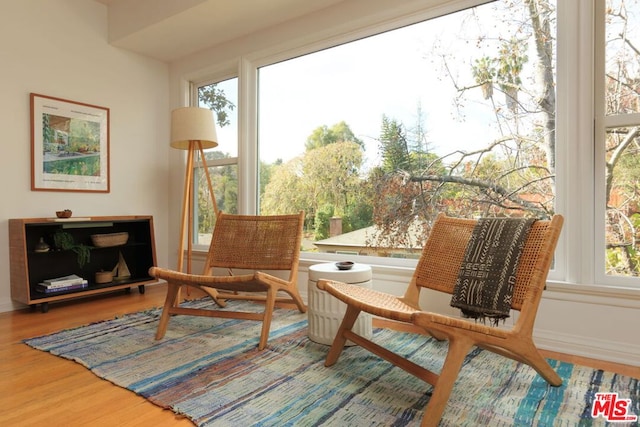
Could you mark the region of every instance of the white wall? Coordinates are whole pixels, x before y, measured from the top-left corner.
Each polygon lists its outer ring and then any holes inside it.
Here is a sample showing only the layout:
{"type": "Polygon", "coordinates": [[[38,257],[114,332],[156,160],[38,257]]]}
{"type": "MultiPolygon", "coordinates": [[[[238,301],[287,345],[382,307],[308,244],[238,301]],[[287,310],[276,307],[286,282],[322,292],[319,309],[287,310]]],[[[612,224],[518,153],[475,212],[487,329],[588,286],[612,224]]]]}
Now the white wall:
{"type": "Polygon", "coordinates": [[[2,129],[0,163],[0,312],[19,308],[10,298],[8,227],[8,218],[51,217],[56,210],[69,208],[78,216],[145,214],[154,216],[158,263],[168,264],[168,221],[167,213],[169,114],[168,65],[110,46],[107,42],[107,11],[105,6],[97,2],[85,0],[31,0],[27,1],[1,1],[0,7],[0,129],[2,129]],[[31,92],[110,108],[111,193],[81,193],[30,191],[30,117],[29,96],[31,92]]]}
{"type": "MultiPolygon", "coordinates": [[[[277,57],[282,52],[303,52],[313,46],[332,44],[354,34],[365,35],[376,24],[378,31],[390,22],[401,23],[411,19],[413,14],[425,15],[423,8],[436,3],[438,8],[465,1],[437,2],[418,2],[411,0],[396,0],[391,8],[384,0],[353,0],[271,29],[215,47],[172,63],[170,69],[171,101],[174,106],[184,105],[185,80],[225,75],[231,69],[246,77],[251,75],[251,68],[265,59],[277,57]]],[[[534,337],[540,348],[633,365],[640,366],[640,335],[637,330],[640,319],[640,292],[621,289],[603,288],[584,283],[566,283],[550,281],[539,310],[534,337]]],[[[408,283],[411,271],[378,264],[385,260],[371,260],[374,274],[373,288],[401,296],[408,283]]],[[[421,300],[423,308],[443,312],[451,312],[447,297],[425,295],[421,300]]],[[[306,297],[307,266],[321,261],[309,259],[311,255],[303,254],[300,275],[300,291],[306,297]]],[[[563,234],[572,238],[582,236],[568,232],[580,221],[569,209],[563,234]]],[[[572,127],[590,136],[593,132],[592,120],[586,120],[572,127]]],[[[250,83],[241,87],[241,99],[251,98],[253,88],[250,83]]],[[[587,81],[579,91],[588,93],[593,82],[587,81]]],[[[251,124],[241,123],[241,129],[251,135],[251,124]]],[[[172,168],[177,171],[179,158],[171,158],[172,168]]],[[[179,197],[180,189],[175,188],[171,197],[179,197]]],[[[590,268],[590,262],[584,262],[585,268],[590,268]]],[[[577,138],[573,133],[566,138],[577,138]]]]}

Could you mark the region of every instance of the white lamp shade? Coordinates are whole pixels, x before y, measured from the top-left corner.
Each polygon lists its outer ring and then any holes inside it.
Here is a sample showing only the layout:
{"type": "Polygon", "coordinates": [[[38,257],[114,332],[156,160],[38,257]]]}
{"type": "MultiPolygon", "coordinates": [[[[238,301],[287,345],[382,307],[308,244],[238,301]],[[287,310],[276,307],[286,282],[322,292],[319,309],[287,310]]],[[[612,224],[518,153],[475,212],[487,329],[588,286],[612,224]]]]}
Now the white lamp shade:
{"type": "Polygon", "coordinates": [[[171,147],[179,149],[189,149],[190,141],[200,141],[203,149],[216,147],[218,144],[214,117],[212,111],[206,108],[194,107],[184,107],[173,110],[171,116],[171,147]]]}

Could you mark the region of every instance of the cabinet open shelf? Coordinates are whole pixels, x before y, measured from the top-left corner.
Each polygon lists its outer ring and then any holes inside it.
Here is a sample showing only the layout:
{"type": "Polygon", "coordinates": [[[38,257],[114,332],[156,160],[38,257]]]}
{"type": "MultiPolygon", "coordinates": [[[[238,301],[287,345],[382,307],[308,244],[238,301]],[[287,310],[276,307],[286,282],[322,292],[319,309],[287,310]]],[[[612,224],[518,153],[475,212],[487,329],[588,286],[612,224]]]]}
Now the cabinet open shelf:
{"type": "Polygon", "coordinates": [[[9,219],[9,227],[11,295],[14,300],[33,306],[40,303],[42,312],[48,311],[48,303],[120,290],[128,290],[136,285],[140,293],[144,293],[144,285],[158,281],[148,275],[149,268],[156,264],[153,218],[149,216],[103,216],[63,221],[51,218],[9,219]],[[39,291],[37,285],[46,280],[65,276],[74,274],[87,280],[89,285],[85,288],[49,293],[39,291]],[[127,233],[128,237],[125,244],[114,246],[95,246],[91,236],[97,234],[109,234],[127,233]],[[96,271],[112,271],[117,266],[121,269],[123,261],[126,268],[127,278],[116,277],[110,283],[95,283],[96,271]],[[56,238],[60,233],[65,234],[65,239],[72,242],[72,247],[62,248],[56,246],[56,238]],[[85,255],[79,255],[84,249],[85,255]]]}

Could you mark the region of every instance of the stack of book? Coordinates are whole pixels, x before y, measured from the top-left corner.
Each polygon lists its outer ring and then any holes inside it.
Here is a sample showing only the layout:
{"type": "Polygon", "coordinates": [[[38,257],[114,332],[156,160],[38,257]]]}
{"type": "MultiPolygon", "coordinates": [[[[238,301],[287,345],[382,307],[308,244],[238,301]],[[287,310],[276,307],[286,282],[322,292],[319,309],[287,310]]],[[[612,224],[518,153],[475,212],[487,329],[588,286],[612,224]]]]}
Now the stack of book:
{"type": "Polygon", "coordinates": [[[88,281],[79,276],[74,274],[70,275],[46,280],[37,284],[37,290],[44,293],[53,293],[81,289],[88,287],[88,281]]]}

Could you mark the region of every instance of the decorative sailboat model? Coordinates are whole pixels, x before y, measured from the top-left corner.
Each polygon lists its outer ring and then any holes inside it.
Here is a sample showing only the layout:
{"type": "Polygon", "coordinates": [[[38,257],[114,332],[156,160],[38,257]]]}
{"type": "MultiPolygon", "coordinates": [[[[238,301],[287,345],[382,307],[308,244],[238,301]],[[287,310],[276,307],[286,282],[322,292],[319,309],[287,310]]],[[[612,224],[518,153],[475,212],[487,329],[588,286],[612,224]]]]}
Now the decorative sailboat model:
{"type": "Polygon", "coordinates": [[[131,275],[130,271],[127,265],[121,252],[119,252],[119,260],[117,265],[112,269],[113,280],[117,281],[121,281],[129,279],[131,275]]]}

